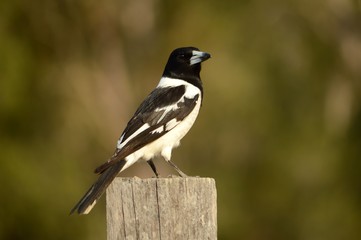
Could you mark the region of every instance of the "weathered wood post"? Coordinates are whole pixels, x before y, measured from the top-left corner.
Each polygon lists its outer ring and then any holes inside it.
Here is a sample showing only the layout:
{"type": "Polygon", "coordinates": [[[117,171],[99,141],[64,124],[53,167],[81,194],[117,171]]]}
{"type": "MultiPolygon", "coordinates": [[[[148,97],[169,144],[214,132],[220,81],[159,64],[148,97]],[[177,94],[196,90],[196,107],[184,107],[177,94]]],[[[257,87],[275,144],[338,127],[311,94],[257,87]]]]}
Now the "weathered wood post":
{"type": "Polygon", "coordinates": [[[142,239],[160,239],[167,240],[186,239],[199,240],[206,239],[212,240],[217,239],[217,202],[215,180],[211,178],[189,177],[186,178],[175,177],[171,178],[153,178],[149,179],[129,178],[116,178],[108,188],[106,193],[107,209],[107,240],[133,239],[135,240],[142,239]]]}

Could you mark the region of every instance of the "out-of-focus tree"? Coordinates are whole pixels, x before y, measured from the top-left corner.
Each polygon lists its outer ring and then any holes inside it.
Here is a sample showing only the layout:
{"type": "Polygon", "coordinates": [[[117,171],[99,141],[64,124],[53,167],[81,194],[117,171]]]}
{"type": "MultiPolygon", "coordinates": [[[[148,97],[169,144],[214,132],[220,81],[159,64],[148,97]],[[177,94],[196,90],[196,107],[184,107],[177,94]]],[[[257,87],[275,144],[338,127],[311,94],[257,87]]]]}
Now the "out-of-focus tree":
{"type": "MultiPolygon", "coordinates": [[[[324,0],[315,2],[274,0],[270,1],[151,1],[147,0],[119,1],[56,1],[34,2],[16,0],[0,2],[0,144],[1,148],[0,175],[2,186],[0,220],[0,239],[105,239],[105,224],[104,207],[101,203],[86,217],[68,216],[68,212],[95,178],[90,172],[111,155],[116,142],[127,121],[141,100],[156,85],[170,51],[176,47],[193,45],[212,54],[212,59],[203,64],[202,74],[205,90],[203,109],[194,127],[182,142],[182,147],[174,152],[174,161],[190,175],[210,176],[216,178],[218,190],[219,239],[359,239],[361,235],[361,181],[360,177],[361,135],[361,7],[358,1],[324,0]]],[[[122,176],[150,177],[152,173],[146,164],[140,164],[126,171],[122,176]]],[[[172,171],[161,161],[157,161],[161,174],[165,176],[172,171]]]]}

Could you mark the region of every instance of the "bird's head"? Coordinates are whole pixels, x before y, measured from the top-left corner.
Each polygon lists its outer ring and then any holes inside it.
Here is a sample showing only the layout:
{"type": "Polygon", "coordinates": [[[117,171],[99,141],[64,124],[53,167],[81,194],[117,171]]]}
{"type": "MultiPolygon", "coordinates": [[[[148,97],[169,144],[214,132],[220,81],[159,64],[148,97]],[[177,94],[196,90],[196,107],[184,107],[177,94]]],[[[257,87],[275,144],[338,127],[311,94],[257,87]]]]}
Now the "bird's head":
{"type": "Polygon", "coordinates": [[[184,79],[198,77],[199,79],[199,75],[201,68],[201,62],[205,61],[212,56],[208,53],[200,51],[198,48],[192,47],[183,47],[176,49],[171,53],[164,71],[163,76],[184,79]]]}

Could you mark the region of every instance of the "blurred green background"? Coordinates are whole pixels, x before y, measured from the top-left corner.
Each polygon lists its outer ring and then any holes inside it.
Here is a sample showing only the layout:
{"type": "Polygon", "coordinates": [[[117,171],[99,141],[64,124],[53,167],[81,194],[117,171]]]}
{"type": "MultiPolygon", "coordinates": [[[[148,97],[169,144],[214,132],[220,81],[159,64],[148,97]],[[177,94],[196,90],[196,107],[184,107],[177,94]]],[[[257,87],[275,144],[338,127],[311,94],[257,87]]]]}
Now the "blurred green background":
{"type": "MultiPolygon", "coordinates": [[[[0,239],[106,239],[106,231],[104,197],[88,216],[68,216],[69,211],[96,178],[92,171],[113,153],[117,139],[140,102],[157,84],[170,52],[180,46],[195,46],[212,54],[212,58],[203,64],[202,75],[205,91],[204,103],[197,122],[182,142],[182,147],[173,152],[173,161],[189,175],[215,177],[218,190],[218,213],[219,239],[303,239],[312,240],[361,239],[361,0],[330,0],[308,1],[297,0],[185,1],[137,0],[104,1],[84,0],[73,1],[63,0],[44,1],[4,0],[0,2],[0,157],[1,196],[0,201],[0,239]]],[[[151,177],[152,173],[147,164],[135,164],[121,176],[151,177]]],[[[163,161],[156,161],[162,176],[174,173],[163,161]]]]}

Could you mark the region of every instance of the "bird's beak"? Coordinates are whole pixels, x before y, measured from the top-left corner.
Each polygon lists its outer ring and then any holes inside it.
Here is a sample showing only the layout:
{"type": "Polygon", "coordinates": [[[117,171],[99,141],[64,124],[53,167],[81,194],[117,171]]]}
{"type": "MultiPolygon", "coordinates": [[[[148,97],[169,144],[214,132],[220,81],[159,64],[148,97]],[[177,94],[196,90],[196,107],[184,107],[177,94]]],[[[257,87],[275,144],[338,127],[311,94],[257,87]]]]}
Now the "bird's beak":
{"type": "Polygon", "coordinates": [[[208,53],[194,50],[192,52],[192,57],[190,59],[190,65],[194,65],[195,64],[200,63],[210,58],[212,56],[208,53]]]}

